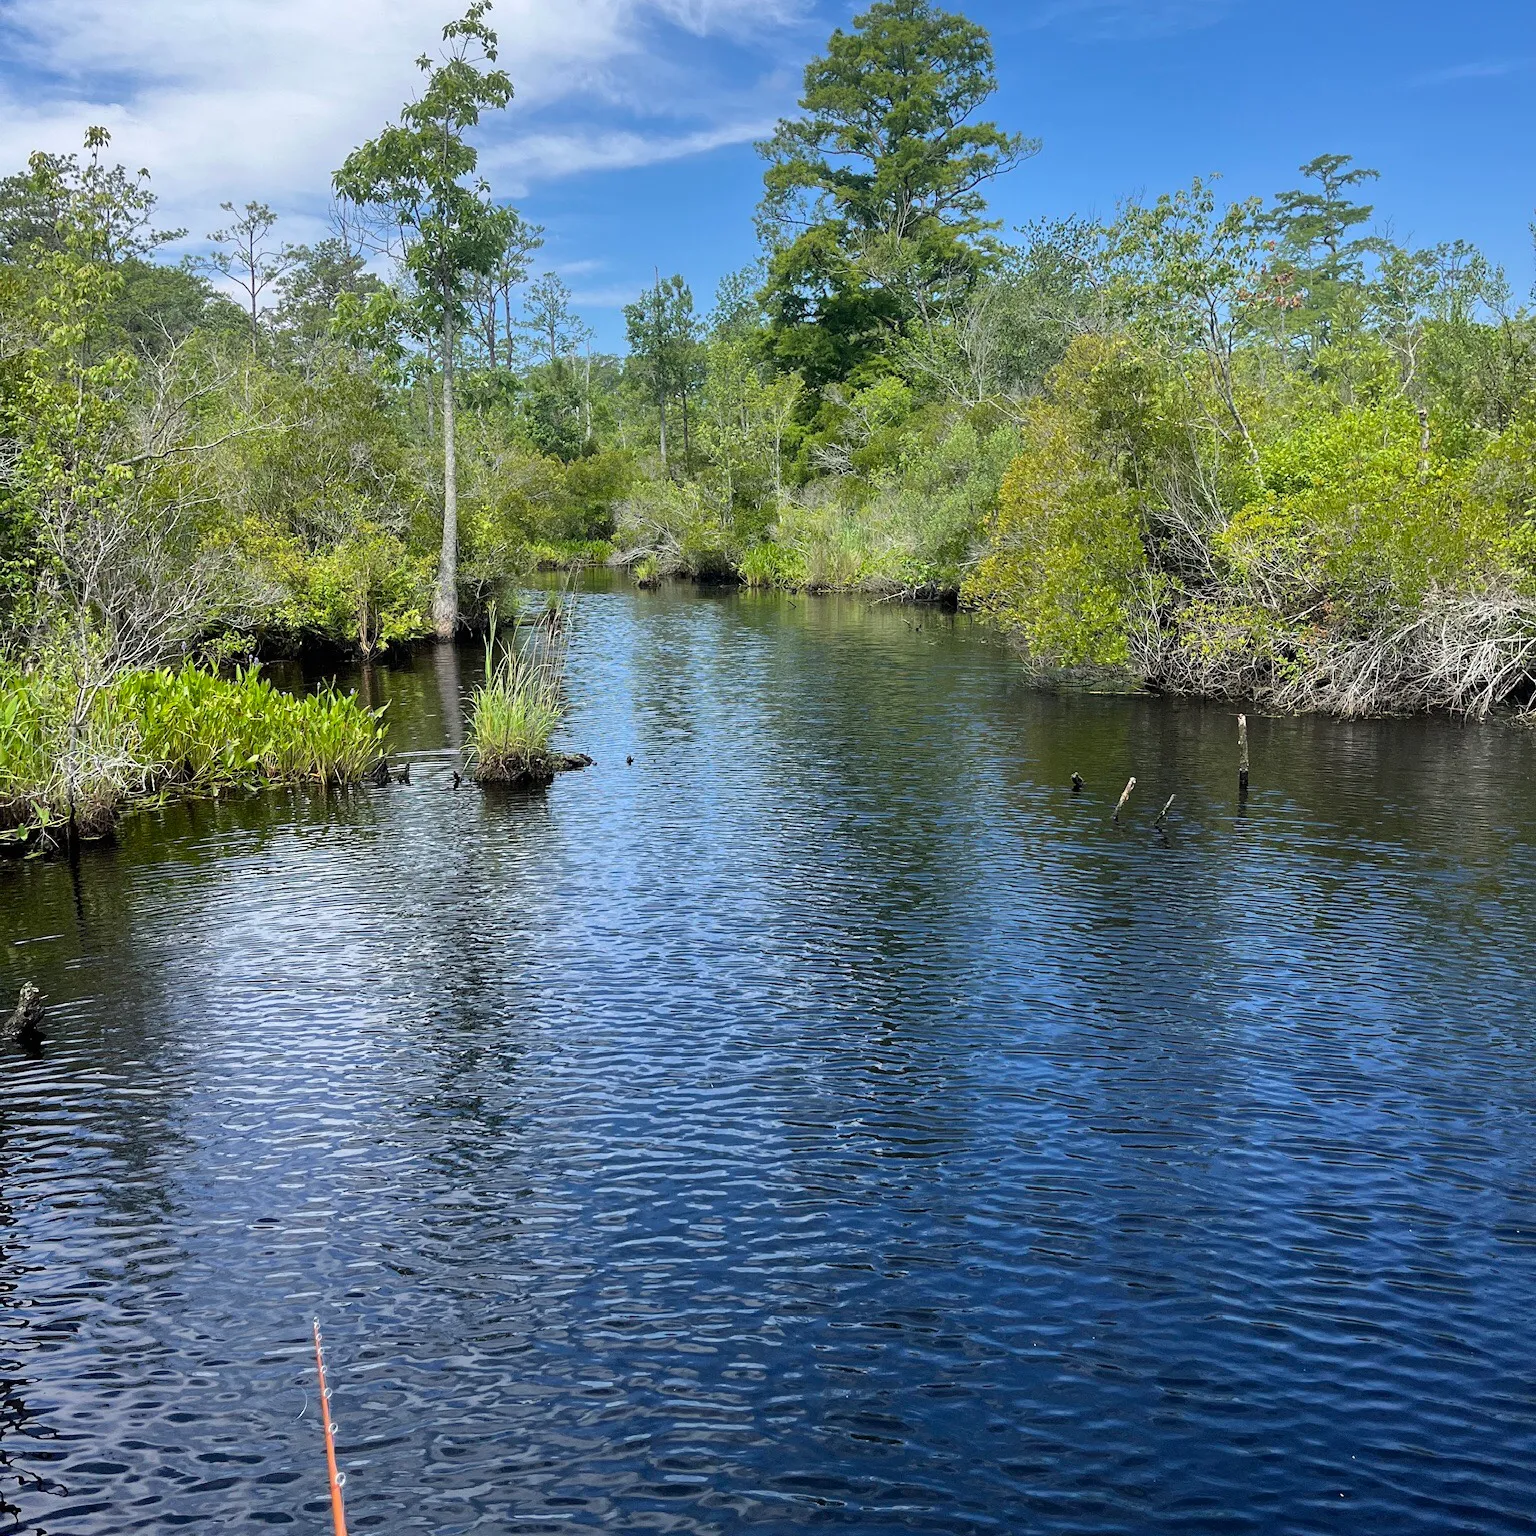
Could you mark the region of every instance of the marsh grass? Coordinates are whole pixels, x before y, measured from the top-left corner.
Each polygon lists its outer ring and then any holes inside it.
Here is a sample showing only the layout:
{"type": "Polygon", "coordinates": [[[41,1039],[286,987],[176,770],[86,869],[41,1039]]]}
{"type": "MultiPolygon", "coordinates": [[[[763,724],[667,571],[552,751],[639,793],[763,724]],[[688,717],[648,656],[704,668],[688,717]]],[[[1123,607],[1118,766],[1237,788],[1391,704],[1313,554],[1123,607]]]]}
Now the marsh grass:
{"type": "Polygon", "coordinates": [[[562,757],[550,749],[550,742],[565,713],[564,676],[570,605],[553,594],[520,650],[515,641],[502,642],[493,610],[486,642],[484,681],[473,696],[466,751],[471,775],[478,782],[509,784],[549,781],[562,764],[562,757]]]}
{"type": "Polygon", "coordinates": [[[70,732],[70,707],[76,691],[67,677],[46,671],[0,671],[0,831],[40,830],[47,834],[70,821],[83,836],[104,831],[127,804],[183,793],[213,793],[278,785],[341,785],[361,780],[382,754],[383,727],[379,714],[332,688],[302,698],[276,690],[252,665],[227,678],[190,666],[128,673],[97,695],[81,731],[70,732]]]}

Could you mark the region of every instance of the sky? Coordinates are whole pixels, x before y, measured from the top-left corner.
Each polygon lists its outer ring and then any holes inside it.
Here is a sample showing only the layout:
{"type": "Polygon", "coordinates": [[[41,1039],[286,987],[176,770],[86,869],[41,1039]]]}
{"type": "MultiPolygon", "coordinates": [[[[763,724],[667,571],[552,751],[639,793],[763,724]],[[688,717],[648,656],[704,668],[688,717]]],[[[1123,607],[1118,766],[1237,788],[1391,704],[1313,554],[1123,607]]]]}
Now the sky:
{"type": "MultiPolygon", "coordinates": [[[[1536,0],[994,0],[948,0],[992,33],[1000,85],[986,115],[1044,142],[1039,154],[992,188],[993,214],[1011,228],[1034,218],[1110,212],[1126,196],[1153,195],[1216,172],[1232,198],[1296,186],[1296,167],[1320,152],[1347,152],[1382,174],[1371,193],[1383,229],[1407,243],[1470,238],[1505,266],[1519,297],[1536,281],[1530,229],[1536,201],[1536,0]]],[[[490,16],[518,94],[481,135],[482,165],[495,190],[548,230],[537,268],[561,274],[604,347],[622,346],[622,307],[657,270],[685,274],[704,308],[721,276],[752,261],[762,165],[752,144],[795,107],[803,66],[860,7],[835,0],[498,0],[490,16]]],[[[30,151],[76,149],[88,124],[106,125],[121,160],[151,170],[164,224],[190,231],[171,254],[197,249],[222,220],[220,202],[261,199],[279,213],[282,238],[309,241],[325,233],[330,174],[355,144],[379,131],[417,87],[416,56],[436,50],[441,28],[464,0],[0,0],[0,172],[21,167],[30,151]]]]}

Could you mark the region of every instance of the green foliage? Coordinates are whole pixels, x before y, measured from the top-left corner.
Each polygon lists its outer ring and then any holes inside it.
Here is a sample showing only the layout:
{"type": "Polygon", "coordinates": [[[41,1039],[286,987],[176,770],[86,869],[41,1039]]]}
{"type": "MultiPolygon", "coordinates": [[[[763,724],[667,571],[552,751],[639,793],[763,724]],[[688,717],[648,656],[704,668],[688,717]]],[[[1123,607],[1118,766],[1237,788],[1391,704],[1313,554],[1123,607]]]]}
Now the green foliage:
{"type": "Polygon", "coordinates": [[[1124,375],[1124,357],[1113,347],[1086,340],[1077,344],[1055,377],[1053,391],[1031,405],[1023,425],[1024,447],[1003,481],[999,507],[989,529],[988,549],[963,587],[967,600],[1022,637],[1031,661],[1043,670],[1122,666],[1130,661],[1128,630],[1132,603],[1147,571],[1133,493],[1118,474],[1100,429],[1107,424],[1104,404],[1124,375]]]}
{"type": "Polygon", "coordinates": [[[551,777],[554,770],[549,744],[564,715],[563,682],[564,656],[564,609],[558,605],[549,610],[536,636],[522,652],[513,644],[500,644],[494,617],[486,643],[484,680],[472,699],[467,748],[470,771],[477,782],[508,784],[551,777]]]}
{"type": "Polygon", "coordinates": [[[663,471],[668,467],[668,415],[675,401],[680,407],[683,433],[683,457],[686,470],[691,473],[691,445],[688,421],[689,400],[698,384],[702,364],[692,292],[680,274],[661,280],[624,309],[630,353],[627,370],[657,411],[658,443],[663,471]]]}
{"type": "Polygon", "coordinates": [[[1044,669],[1120,666],[1176,689],[1263,697],[1355,712],[1434,702],[1481,711],[1520,685],[1536,594],[1532,514],[1536,403],[1516,363],[1494,385],[1508,426],[1493,434],[1445,383],[1466,375],[1424,366],[1437,349],[1462,359],[1491,344],[1514,360],[1531,340],[1525,316],[1490,326],[1474,321],[1460,295],[1480,279],[1469,262],[1449,274],[1439,257],[1382,257],[1391,299],[1371,310],[1357,294],[1353,334],[1342,333],[1350,305],[1334,305],[1332,338],[1304,368],[1285,336],[1244,324],[1226,298],[1213,302],[1211,327],[1178,324],[1173,292],[1195,295],[1207,281],[1246,302],[1220,247],[1202,277],[1208,237],[1157,247],[1160,231],[1135,254],[1141,305],[1155,294],[1162,319],[1119,338],[1087,336],[1075,341],[1024,419],[1024,449],[1009,472],[984,555],[965,584],[965,596],[1019,636],[1032,663],[1044,669]]]}
{"type": "Polygon", "coordinates": [[[129,674],[111,696],[138,735],[151,782],[209,790],[277,784],[343,784],[357,781],[379,760],[384,732],[379,716],[331,687],[306,696],[279,692],[253,665],[225,679],[195,667],[129,674]]]}
{"type": "Polygon", "coordinates": [[[698,481],[641,481],[619,510],[618,534],[622,548],[647,551],[659,574],[684,574],[715,580],[733,574],[733,539],[729,513],[698,481]]]}
{"type": "Polygon", "coordinates": [[[367,257],[344,238],[330,237],[309,246],[285,246],[285,262],[275,282],[280,298],[275,317],[279,335],[291,340],[304,352],[313,353],[334,336],[337,313],[345,296],[360,304],[385,291],[383,281],[367,271],[367,257]]]}
{"type": "Polygon", "coordinates": [[[302,643],[318,641],[369,659],[379,653],[426,637],[431,633],[430,599],[433,564],[429,556],[412,552],[401,538],[359,519],[341,541],[318,553],[306,555],[290,549],[278,558],[292,595],[275,616],[275,627],[289,631],[302,643]]]}
{"type": "Polygon", "coordinates": [[[531,373],[519,398],[522,430],[532,448],[540,454],[567,462],[577,459],[588,445],[588,423],[578,377],[561,361],[531,373]]]}
{"type": "Polygon", "coordinates": [[[1359,626],[1396,619],[1436,591],[1475,590],[1512,572],[1513,531],[1504,508],[1471,491],[1472,466],[1422,451],[1419,419],[1404,401],[1304,415],[1295,426],[1263,447],[1265,494],[1235,512],[1213,537],[1212,548],[1227,560],[1237,581],[1281,610],[1294,613],[1318,607],[1337,626],[1359,626]]]}
{"type": "Polygon", "coordinates": [[[333,178],[336,194],[360,207],[381,210],[408,238],[403,263],[414,284],[417,310],[427,336],[464,320],[465,289],[472,277],[492,274],[506,250],[515,215],[491,202],[486,183],[473,179],[479,154],[467,137],[486,111],[506,107],[514,92],[506,71],[479,67],[497,60],[497,37],[484,22],[489,0],[474,0],[463,17],[442,29],[450,52],[439,64],[424,56],[417,62],[427,79],[423,90],[378,137],[351,152],[333,178]]]}
{"type": "Polygon", "coordinates": [[[773,542],[763,542],[746,549],[738,563],[738,571],[743,583],[752,588],[802,589],[808,585],[808,564],[802,552],[773,542]]]}
{"type": "Polygon", "coordinates": [[[615,545],[606,538],[591,539],[572,539],[539,541],[527,546],[527,560],[531,568],[542,571],[574,570],[607,563],[615,552],[615,545]]]}
{"type": "Polygon", "coordinates": [[[149,187],[149,172],[130,173],[122,164],[107,166],[101,153],[110,146],[111,134],[102,127],[89,127],[85,136],[86,162],[82,165],[77,155],[32,154],[26,171],[0,180],[0,260],[13,262],[68,248],[111,265],[148,256],[154,249],[185,234],[186,230],[156,230],[152,226],[156,198],[149,187]]]}
{"type": "Polygon", "coordinates": [[[95,695],[83,722],[72,718],[78,680],[46,663],[26,670],[0,667],[0,829],[54,829],[71,818],[85,835],[104,830],[127,804],[177,793],[212,793],[282,784],[344,784],[358,781],[381,756],[383,729],[379,716],[331,689],[303,697],[279,692],[251,666],[226,679],[194,667],[131,672],[95,695]],[[83,771],[71,778],[61,771],[72,733],[79,738],[72,751],[83,771]]]}
{"type": "Polygon", "coordinates": [[[760,221],[771,251],[765,301],[771,319],[769,340],[780,366],[799,372],[813,388],[850,379],[885,351],[908,311],[900,295],[875,277],[865,257],[919,271],[918,285],[930,289],[974,277],[984,257],[985,201],[979,189],[1039,146],[975,117],[996,86],[991,44],[984,29],[925,0],[877,0],[847,31],[834,31],[825,54],[806,66],[800,117],[782,120],[761,151],[769,161],[760,221]]]}
{"type": "MultiPolygon", "coordinates": [[[[800,108],[767,143],[762,259],[722,284],[712,314],[699,316],[685,276],[658,277],[625,311],[629,356],[595,354],[568,289],[551,273],[527,282],[542,232],[505,207],[479,175],[476,127],[511,98],[483,0],[474,0],[398,119],[342,165],[345,232],[306,248],[284,244],[268,209],[233,205],[220,248],[247,298],[244,314],[191,270],[159,264],[148,181],[104,162],[106,134],[92,129],[84,157],[41,155],[0,184],[0,654],[28,658],[50,710],[66,724],[51,771],[77,805],[137,769],[105,705],[125,674],[202,655],[325,646],[369,657],[486,618],[528,569],[615,560],[638,573],[968,600],[1008,629],[1039,670],[1119,668],[1168,688],[1354,711],[1441,703],[1479,711],[1536,686],[1536,317],[1512,302],[1505,275],[1464,241],[1413,250],[1386,239],[1362,196],[1377,174],[1333,153],[1304,164],[1299,186],[1270,199],[1221,200],[1214,179],[1121,207],[1113,218],[1036,223],[1005,245],[983,191],[1034,146],[981,117],[996,82],[986,32],[925,0],[876,0],[807,67],[800,108]]],[[[534,698],[499,662],[485,722],[534,698]]]]}

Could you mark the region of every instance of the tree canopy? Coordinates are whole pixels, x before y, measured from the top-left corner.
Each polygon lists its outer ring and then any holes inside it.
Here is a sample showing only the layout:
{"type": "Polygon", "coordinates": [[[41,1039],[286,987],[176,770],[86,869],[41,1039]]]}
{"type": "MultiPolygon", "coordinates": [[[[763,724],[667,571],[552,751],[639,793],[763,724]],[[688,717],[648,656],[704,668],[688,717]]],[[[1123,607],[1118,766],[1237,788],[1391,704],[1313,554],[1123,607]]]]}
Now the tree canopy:
{"type": "Polygon", "coordinates": [[[984,185],[1036,151],[1039,143],[974,116],[997,87],[992,49],[985,28],[923,0],[878,0],[845,31],[834,31],[825,54],[806,66],[800,116],[783,120],[759,151],[769,160],[759,222],[771,255],[765,293],[774,351],[784,365],[800,369],[814,386],[848,378],[887,347],[911,309],[901,287],[914,282],[924,289],[971,281],[990,255],[984,185]]]}

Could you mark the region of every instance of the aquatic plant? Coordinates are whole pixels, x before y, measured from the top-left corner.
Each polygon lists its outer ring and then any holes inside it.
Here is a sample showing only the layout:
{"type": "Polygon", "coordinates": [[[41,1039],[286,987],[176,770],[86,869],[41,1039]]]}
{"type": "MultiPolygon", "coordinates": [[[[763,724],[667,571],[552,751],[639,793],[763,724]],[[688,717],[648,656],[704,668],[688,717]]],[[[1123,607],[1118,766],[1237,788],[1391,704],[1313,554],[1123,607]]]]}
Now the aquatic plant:
{"type": "Polygon", "coordinates": [[[514,642],[501,643],[493,608],[485,651],[485,679],[473,697],[466,752],[472,777],[479,783],[510,783],[547,781],[565,764],[562,756],[551,751],[549,743],[566,710],[563,687],[569,607],[554,593],[521,651],[514,642]]]}
{"type": "Polygon", "coordinates": [[[331,686],[308,696],[290,695],[277,689],[251,665],[224,679],[196,667],[132,674],[116,689],[116,703],[140,737],[144,757],[156,779],[216,788],[279,783],[342,784],[359,780],[379,758],[383,731],[378,716],[331,686]]]}
{"type": "Polygon", "coordinates": [[[84,836],[105,830],[128,803],[176,792],[212,792],[286,784],[344,784],[360,780],[381,755],[383,728],[380,716],[331,686],[307,697],[283,693],[250,665],[229,677],[190,666],[129,672],[96,696],[82,726],[72,732],[70,705],[76,693],[68,678],[43,668],[0,672],[0,829],[48,830],[67,823],[84,836]]]}

